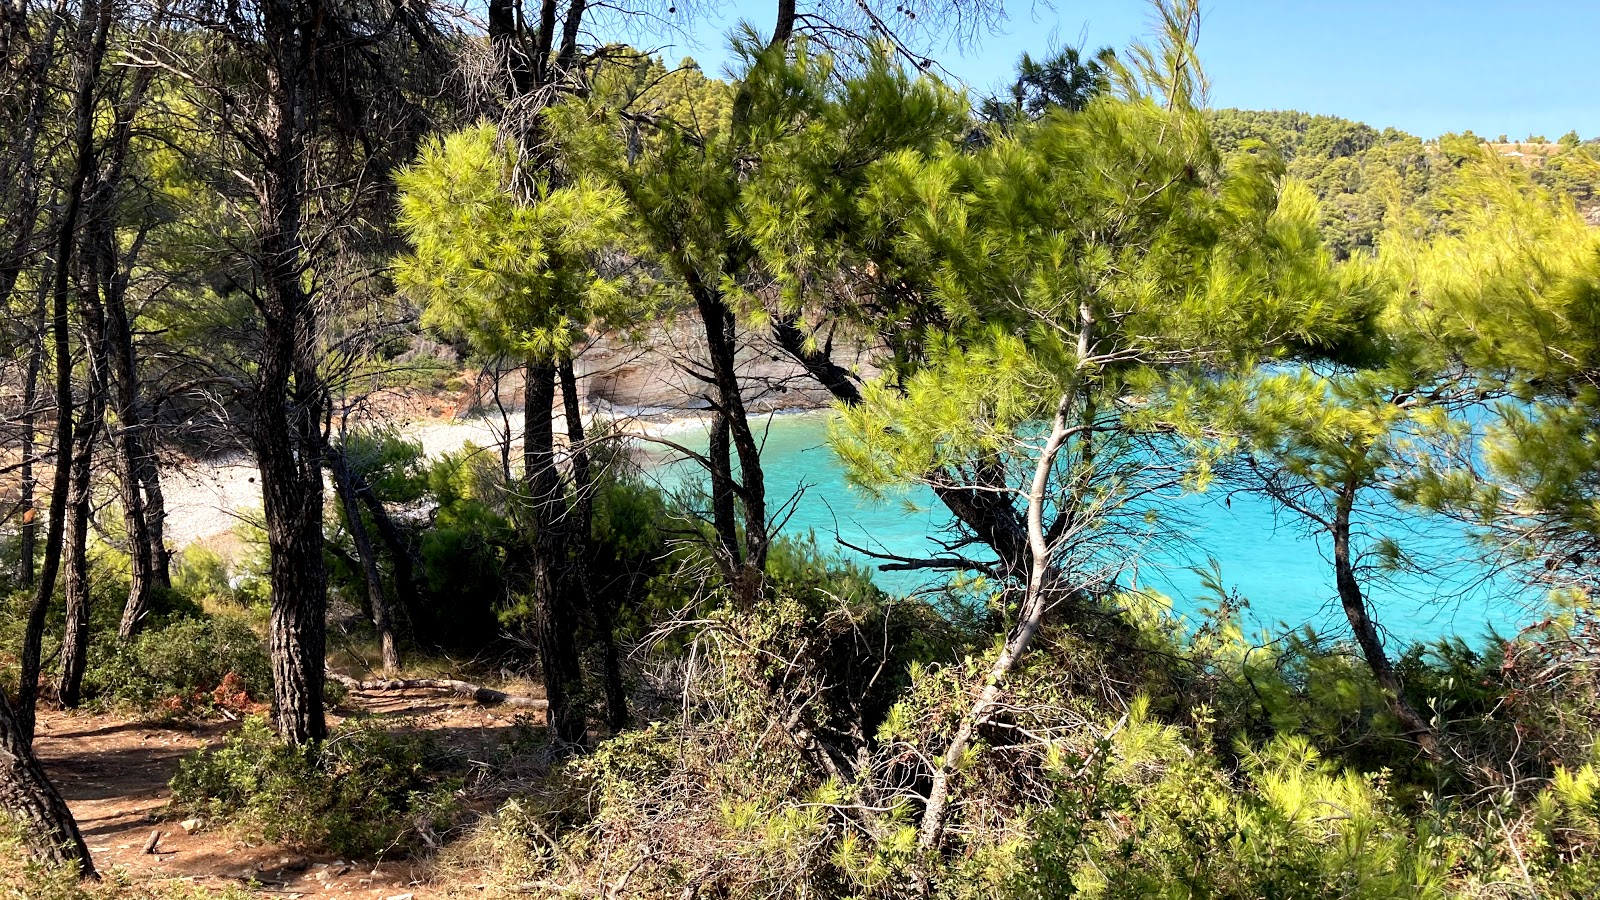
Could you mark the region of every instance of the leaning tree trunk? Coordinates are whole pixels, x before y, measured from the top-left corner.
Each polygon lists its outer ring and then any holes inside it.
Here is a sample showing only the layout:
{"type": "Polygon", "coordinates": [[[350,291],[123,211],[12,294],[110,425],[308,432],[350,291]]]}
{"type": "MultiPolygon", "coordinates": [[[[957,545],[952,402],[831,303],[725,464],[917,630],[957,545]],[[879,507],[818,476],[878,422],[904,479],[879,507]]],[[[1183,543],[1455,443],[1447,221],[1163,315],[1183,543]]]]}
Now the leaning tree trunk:
{"type": "Polygon", "coordinates": [[[20,823],[30,850],[39,858],[51,864],[77,866],[80,877],[97,878],[93,861],[70,810],[45,775],[31,749],[31,739],[22,732],[10,703],[0,690],[0,809],[20,823]]]}
{"type": "Polygon", "coordinates": [[[147,616],[155,583],[154,558],[160,551],[152,543],[138,457],[143,451],[137,384],[131,334],[124,303],[124,285],[116,268],[111,235],[101,234],[98,252],[106,298],[104,317],[104,341],[114,393],[114,425],[111,429],[110,440],[123,510],[123,519],[128,541],[130,587],[119,626],[119,637],[126,640],[135,636],[147,616]]]}
{"type": "Polygon", "coordinates": [[[581,670],[577,650],[574,623],[561,588],[561,568],[565,560],[562,520],[566,511],[560,476],[555,464],[552,421],[556,368],[548,362],[530,362],[527,366],[524,409],[524,477],[533,519],[531,588],[535,607],[537,639],[549,706],[546,719],[553,739],[579,744],[585,737],[586,719],[578,696],[581,692],[581,670]]]}
{"type": "Polygon", "coordinates": [[[336,493],[341,503],[366,587],[371,617],[379,636],[382,668],[386,675],[400,670],[400,660],[396,642],[392,612],[385,594],[374,550],[362,513],[354,485],[348,457],[343,448],[330,450],[329,461],[336,493]]]}
{"type": "MultiPolygon", "coordinates": [[[[1030,567],[1026,526],[1003,482],[976,485],[956,484],[945,473],[930,473],[930,487],[952,516],[995,552],[1006,574],[1020,581],[1026,581],[1030,567]]],[[[810,345],[794,319],[779,316],[773,322],[773,340],[783,349],[841,404],[852,408],[860,404],[861,396],[854,374],[833,360],[831,340],[819,349],[810,345]]]]}
{"type": "Polygon", "coordinates": [[[1407,737],[1415,741],[1428,757],[1439,758],[1440,749],[1437,737],[1428,723],[1406,700],[1400,679],[1384,649],[1382,639],[1369,613],[1356,575],[1350,546],[1352,509],[1354,504],[1355,484],[1353,480],[1341,489],[1336,500],[1332,531],[1337,591],[1345,614],[1358,645],[1378,684],[1407,737]]]}
{"type": "MultiPolygon", "coordinates": [[[[766,559],[770,544],[765,502],[764,479],[758,446],[745,408],[736,364],[737,336],[735,317],[722,298],[692,274],[689,264],[683,264],[705,331],[713,385],[716,393],[713,437],[727,441],[712,449],[713,501],[727,502],[721,491],[735,494],[744,510],[742,559],[733,559],[734,566],[729,574],[736,601],[748,609],[758,603],[763,590],[766,559]],[[732,478],[729,443],[739,463],[738,479],[732,478]]],[[[714,507],[714,522],[724,548],[735,542],[731,522],[714,507]]]]}
{"type": "Polygon", "coordinates": [[[367,509],[378,532],[390,554],[394,570],[394,581],[399,606],[396,613],[418,608],[419,600],[416,590],[416,581],[412,549],[384,507],[382,501],[366,482],[356,477],[355,492],[367,509]]]}

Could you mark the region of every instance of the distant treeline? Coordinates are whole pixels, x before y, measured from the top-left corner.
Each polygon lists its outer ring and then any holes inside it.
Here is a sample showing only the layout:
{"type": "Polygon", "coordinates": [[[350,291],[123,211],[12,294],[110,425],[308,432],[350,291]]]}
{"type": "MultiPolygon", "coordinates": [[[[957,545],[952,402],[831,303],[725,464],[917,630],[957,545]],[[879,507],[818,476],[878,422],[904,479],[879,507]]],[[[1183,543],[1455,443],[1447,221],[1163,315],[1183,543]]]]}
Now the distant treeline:
{"type": "Polygon", "coordinates": [[[1521,142],[1485,139],[1468,131],[1429,140],[1392,128],[1381,129],[1340,117],[1289,110],[1273,111],[1222,109],[1211,112],[1216,143],[1223,152],[1234,152],[1253,139],[1281,152],[1287,162],[1289,175],[1308,184],[1322,202],[1325,234],[1334,251],[1342,257],[1373,250],[1387,213],[1398,206],[1430,216],[1447,206],[1450,178],[1467,157],[1467,148],[1488,143],[1505,156],[1519,155],[1534,171],[1535,180],[1545,187],[1568,194],[1593,223],[1600,212],[1600,140],[1583,141],[1573,132],[1553,143],[1534,138],[1521,142]]]}

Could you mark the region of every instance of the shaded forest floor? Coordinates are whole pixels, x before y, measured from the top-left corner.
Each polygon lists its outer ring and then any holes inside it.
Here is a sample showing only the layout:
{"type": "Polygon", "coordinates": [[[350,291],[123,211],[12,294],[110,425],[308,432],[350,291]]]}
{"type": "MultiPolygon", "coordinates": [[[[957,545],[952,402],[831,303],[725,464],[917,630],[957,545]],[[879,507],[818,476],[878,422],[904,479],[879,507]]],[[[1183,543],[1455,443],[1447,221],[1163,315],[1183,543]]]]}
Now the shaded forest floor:
{"type": "MultiPolygon", "coordinates": [[[[46,769],[75,814],[99,869],[106,875],[120,870],[130,882],[185,880],[207,888],[243,887],[264,898],[325,897],[428,900],[480,896],[482,889],[468,873],[451,872],[451,885],[430,883],[426,864],[409,861],[359,861],[309,854],[251,839],[249,835],[204,824],[192,833],[167,812],[168,784],[182,759],[207,743],[218,743],[237,725],[231,722],[161,724],[122,716],[41,711],[36,748],[46,769]],[[154,831],[162,832],[155,853],[143,852],[154,831]]],[[[430,691],[351,692],[340,710],[347,715],[358,711],[425,730],[443,744],[466,753],[500,743],[514,724],[511,711],[486,709],[466,700],[430,691]]]]}

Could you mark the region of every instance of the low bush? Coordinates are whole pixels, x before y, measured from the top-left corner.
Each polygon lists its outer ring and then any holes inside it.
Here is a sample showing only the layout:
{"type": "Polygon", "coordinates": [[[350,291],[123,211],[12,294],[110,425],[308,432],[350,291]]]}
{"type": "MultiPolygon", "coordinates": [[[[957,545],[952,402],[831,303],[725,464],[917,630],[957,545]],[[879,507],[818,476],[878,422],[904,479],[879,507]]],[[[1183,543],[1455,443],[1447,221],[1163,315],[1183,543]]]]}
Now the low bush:
{"type": "Polygon", "coordinates": [[[195,714],[218,708],[242,711],[271,696],[271,666],[262,638],[241,618],[225,615],[196,618],[183,618],[142,631],[131,643],[103,640],[91,644],[91,658],[85,681],[88,696],[108,705],[122,704],[176,714],[195,714]]]}
{"type": "Polygon", "coordinates": [[[369,859],[395,854],[404,855],[435,843],[435,833],[448,825],[458,808],[453,760],[431,738],[369,721],[349,721],[317,747],[293,747],[281,742],[262,717],[251,717],[219,747],[204,749],[183,761],[171,783],[174,811],[240,825],[261,838],[301,849],[369,859]]]}

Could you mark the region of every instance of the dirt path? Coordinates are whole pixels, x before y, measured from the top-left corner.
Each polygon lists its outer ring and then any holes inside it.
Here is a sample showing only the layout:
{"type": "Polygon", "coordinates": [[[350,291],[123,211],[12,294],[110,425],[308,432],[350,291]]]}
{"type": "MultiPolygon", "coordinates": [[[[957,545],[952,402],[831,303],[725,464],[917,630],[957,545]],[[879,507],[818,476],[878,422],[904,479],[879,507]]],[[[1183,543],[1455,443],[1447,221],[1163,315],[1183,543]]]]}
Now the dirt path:
{"type": "MultiPolygon", "coordinates": [[[[427,884],[423,870],[407,862],[366,863],[298,853],[223,830],[202,827],[188,834],[177,821],[162,819],[169,796],[167,785],[182,758],[208,742],[220,741],[234,725],[230,723],[207,723],[197,727],[165,726],[108,716],[49,712],[41,712],[36,748],[48,772],[68,802],[102,873],[121,869],[134,881],[181,879],[216,888],[248,885],[265,898],[349,898],[353,900],[442,900],[484,896],[478,884],[427,884]],[[154,855],[142,852],[153,831],[163,833],[154,855]]],[[[466,701],[424,690],[352,694],[348,702],[378,716],[420,717],[419,724],[463,748],[492,744],[512,724],[511,713],[484,709],[466,701]]]]}

